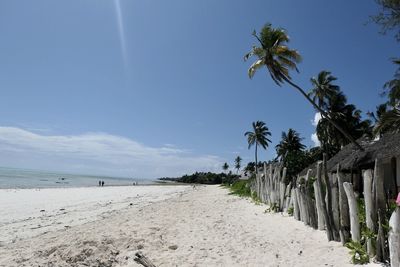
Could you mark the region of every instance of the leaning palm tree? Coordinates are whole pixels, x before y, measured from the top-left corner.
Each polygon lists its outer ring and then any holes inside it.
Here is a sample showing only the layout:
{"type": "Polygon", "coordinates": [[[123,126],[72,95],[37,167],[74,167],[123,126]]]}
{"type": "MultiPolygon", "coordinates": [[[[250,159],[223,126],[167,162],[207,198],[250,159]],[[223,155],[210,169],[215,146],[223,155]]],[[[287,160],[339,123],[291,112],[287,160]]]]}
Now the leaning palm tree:
{"type": "Polygon", "coordinates": [[[254,144],[255,146],[255,158],[256,174],[258,174],[257,155],[258,145],[265,149],[268,147],[268,143],[271,143],[271,140],[267,138],[269,137],[267,136],[271,136],[271,134],[268,128],[265,123],[261,121],[257,121],[252,123],[253,129],[253,131],[249,131],[245,133],[245,137],[247,135],[248,145],[249,150],[254,144]]]}
{"type": "Polygon", "coordinates": [[[239,168],[240,170],[242,158],[239,156],[238,155],[235,159],[235,168],[237,169],[237,173],[239,173],[239,168]]]}
{"type": "Polygon", "coordinates": [[[329,114],[322,109],[306,94],[304,90],[293,82],[289,72],[291,70],[295,70],[298,72],[297,64],[301,61],[301,57],[298,51],[291,49],[287,46],[289,38],[286,32],[283,28],[273,28],[271,24],[266,24],[258,35],[254,30],[253,35],[259,42],[260,46],[253,46],[252,50],[244,56],[245,61],[254,55],[258,58],[250,67],[248,70],[249,77],[252,78],[257,70],[263,67],[266,67],[272,79],[278,86],[282,86],[284,83],[288,83],[305,97],[314,107],[314,108],[320,112],[322,116],[328,119],[330,123],[334,125],[337,129],[360,149],[364,149],[355,141],[356,140],[330,118],[329,114]]]}

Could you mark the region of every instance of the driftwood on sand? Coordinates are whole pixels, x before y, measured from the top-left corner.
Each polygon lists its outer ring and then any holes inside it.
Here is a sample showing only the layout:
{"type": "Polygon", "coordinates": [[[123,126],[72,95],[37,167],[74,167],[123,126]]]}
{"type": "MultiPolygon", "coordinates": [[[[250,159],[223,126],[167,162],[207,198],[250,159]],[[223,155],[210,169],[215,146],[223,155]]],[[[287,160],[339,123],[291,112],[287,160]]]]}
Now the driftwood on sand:
{"type": "Polygon", "coordinates": [[[140,252],[138,252],[134,255],[137,257],[133,260],[136,262],[144,266],[145,267],[156,267],[156,265],[155,265],[145,256],[140,252]]]}

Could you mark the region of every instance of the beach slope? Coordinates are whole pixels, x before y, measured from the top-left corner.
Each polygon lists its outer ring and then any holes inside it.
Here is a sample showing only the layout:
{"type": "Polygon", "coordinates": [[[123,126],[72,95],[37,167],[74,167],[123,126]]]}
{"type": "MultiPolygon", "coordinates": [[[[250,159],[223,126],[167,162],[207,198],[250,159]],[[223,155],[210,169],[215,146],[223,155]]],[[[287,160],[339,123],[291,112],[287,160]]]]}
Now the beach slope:
{"type": "Polygon", "coordinates": [[[332,267],[355,266],[350,263],[349,251],[336,242],[328,242],[324,232],[312,229],[285,215],[265,213],[266,205],[256,205],[249,200],[230,195],[226,189],[218,186],[199,186],[195,188],[187,188],[167,197],[149,202],[145,205],[132,205],[128,202],[119,204],[122,208],[111,210],[112,204],[106,216],[98,217],[94,220],[69,227],[49,229],[37,236],[3,244],[0,248],[0,266],[140,266],[133,260],[136,252],[141,251],[158,266],[309,266],[325,266],[332,267]]]}

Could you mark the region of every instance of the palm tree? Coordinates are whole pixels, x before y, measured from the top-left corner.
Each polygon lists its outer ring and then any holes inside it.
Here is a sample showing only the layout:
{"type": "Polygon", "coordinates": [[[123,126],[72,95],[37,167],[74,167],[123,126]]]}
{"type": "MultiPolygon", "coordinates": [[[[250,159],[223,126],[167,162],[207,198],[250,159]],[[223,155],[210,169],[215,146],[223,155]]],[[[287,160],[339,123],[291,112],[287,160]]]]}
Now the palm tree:
{"type": "Polygon", "coordinates": [[[287,46],[289,38],[286,32],[283,28],[273,28],[271,24],[266,24],[261,30],[258,36],[255,30],[252,35],[258,40],[260,46],[253,46],[252,50],[244,56],[245,61],[254,55],[258,58],[250,67],[248,70],[249,77],[252,78],[257,70],[263,67],[266,67],[273,81],[279,86],[283,85],[285,82],[289,84],[304,96],[321,114],[321,116],[327,118],[330,123],[334,125],[337,129],[360,149],[364,149],[358,144],[354,138],[350,135],[331,119],[328,113],[321,108],[306,94],[304,90],[293,82],[289,73],[290,70],[295,70],[298,72],[297,64],[301,61],[301,57],[298,51],[291,49],[287,46]]]}
{"type": "Polygon", "coordinates": [[[222,167],[223,170],[226,171],[229,169],[229,164],[228,166],[227,162],[225,162],[222,167]]]}
{"type": "Polygon", "coordinates": [[[376,124],[374,128],[374,134],[377,135],[381,133],[384,129],[390,129],[390,132],[399,132],[400,130],[400,109],[398,108],[394,108],[382,114],[380,118],[376,124]]]}
{"type": "MultiPolygon", "coordinates": [[[[268,139],[268,136],[272,136],[268,128],[265,123],[261,121],[257,121],[252,123],[253,129],[253,131],[249,131],[245,133],[245,136],[247,136],[248,142],[248,147],[250,150],[251,146],[255,145],[255,166],[258,166],[257,163],[257,155],[258,145],[265,149],[268,147],[268,141],[270,144],[272,140],[268,139]]],[[[256,167],[256,174],[258,174],[258,168],[256,167]]]]}
{"type": "MultiPolygon", "coordinates": [[[[370,135],[371,131],[370,120],[361,120],[361,111],[351,104],[347,104],[347,98],[339,89],[335,91],[332,91],[328,98],[326,97],[323,104],[326,108],[330,115],[331,120],[347,131],[349,133],[356,138],[360,138],[365,134],[370,135]]],[[[338,152],[341,148],[349,143],[349,140],[335,127],[331,124],[327,118],[323,117],[319,120],[316,130],[317,135],[324,152],[328,154],[328,156],[332,156],[338,152]]]]}
{"type": "Polygon", "coordinates": [[[286,134],[286,132],[282,132],[281,140],[279,144],[277,145],[276,146],[277,158],[281,158],[279,159],[284,162],[286,157],[289,153],[302,151],[305,147],[301,142],[302,139],[296,131],[290,128],[286,134]]]}
{"type": "Polygon", "coordinates": [[[255,169],[255,163],[253,162],[248,162],[248,163],[244,169],[246,176],[249,171],[250,174],[254,173],[255,169]]]}
{"type": "Polygon", "coordinates": [[[237,169],[237,173],[238,173],[241,166],[241,164],[242,158],[239,156],[238,155],[235,159],[235,168],[237,169]]]}
{"type": "Polygon", "coordinates": [[[311,83],[313,87],[308,95],[314,97],[311,99],[315,102],[318,102],[318,106],[326,111],[329,107],[328,102],[333,96],[337,95],[340,90],[339,86],[331,84],[338,79],[330,74],[332,73],[328,71],[321,71],[316,78],[314,77],[310,79],[311,83]]]}

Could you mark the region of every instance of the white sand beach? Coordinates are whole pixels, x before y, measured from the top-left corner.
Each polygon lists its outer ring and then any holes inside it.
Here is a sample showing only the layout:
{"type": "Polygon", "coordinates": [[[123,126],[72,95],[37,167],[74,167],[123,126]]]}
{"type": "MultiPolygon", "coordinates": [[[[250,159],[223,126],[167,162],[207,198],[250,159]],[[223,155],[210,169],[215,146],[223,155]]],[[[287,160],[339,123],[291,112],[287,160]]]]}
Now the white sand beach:
{"type": "MultiPolygon", "coordinates": [[[[0,266],[8,267],[15,266],[140,266],[133,260],[136,252],[141,251],[158,266],[341,266],[355,266],[350,263],[349,251],[336,242],[328,242],[324,232],[315,230],[285,215],[265,213],[266,205],[256,205],[249,200],[230,195],[227,190],[218,186],[199,186],[195,189],[188,186],[139,186],[137,187],[121,187],[26,190],[0,190],[0,266]]],[[[380,266],[371,263],[367,266],[380,266]]]]}

